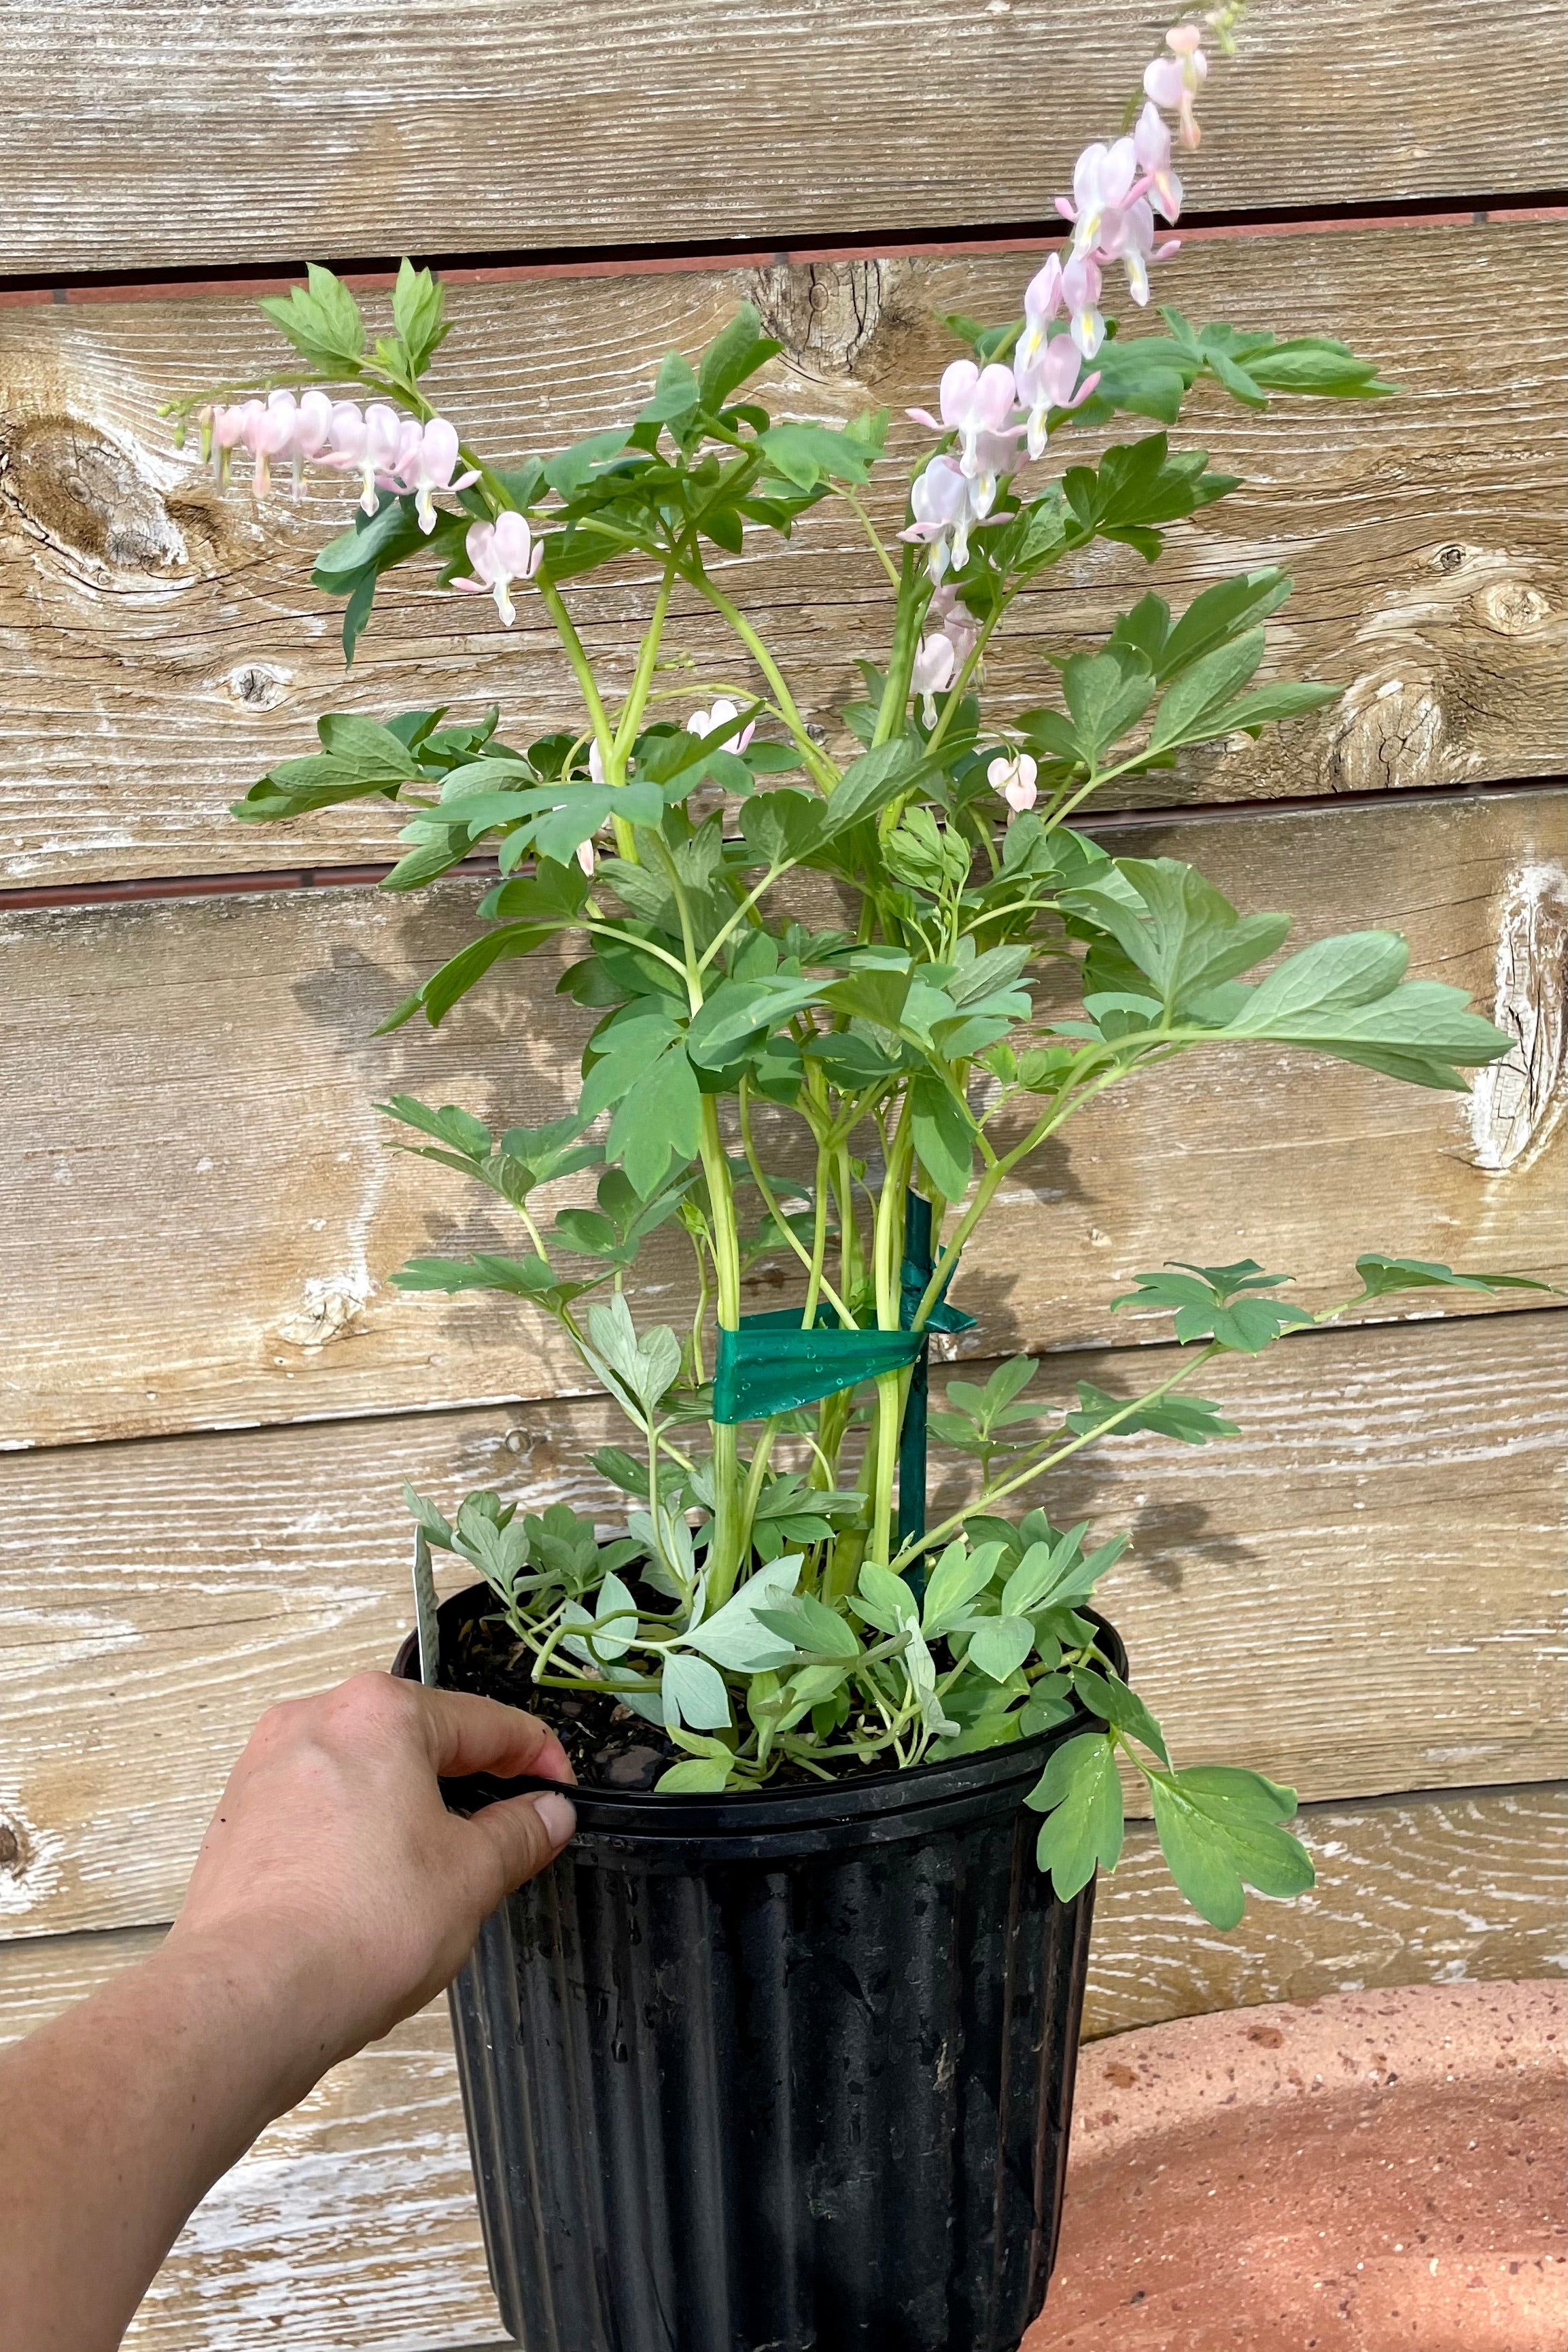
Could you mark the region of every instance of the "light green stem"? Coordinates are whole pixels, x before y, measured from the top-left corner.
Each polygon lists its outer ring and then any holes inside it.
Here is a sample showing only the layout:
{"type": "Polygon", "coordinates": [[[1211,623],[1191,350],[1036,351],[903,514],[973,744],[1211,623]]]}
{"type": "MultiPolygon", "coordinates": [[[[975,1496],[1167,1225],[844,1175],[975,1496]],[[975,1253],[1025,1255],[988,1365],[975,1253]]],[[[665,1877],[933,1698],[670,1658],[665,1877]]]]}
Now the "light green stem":
{"type": "Polygon", "coordinates": [[[904,1572],[920,1555],[946,1542],[967,1520],[1037,1478],[1167,1395],[1219,1351],[1218,1343],[1211,1343],[1155,1388],[1127,1402],[1090,1432],[1080,1435],[1030,1463],[994,1486],[983,1489],[979,1496],[937,1526],[904,1546],[891,1565],[896,1572],[904,1572]]]}
{"type": "Polygon", "coordinates": [[[840,780],[840,771],[813,740],[785,679],[764,640],[738,608],[717,588],[700,563],[688,575],[695,588],[730,626],[750,652],[772,690],[784,720],[810,770],[824,793],[830,794],[840,780]]]}
{"type": "MultiPolygon", "coordinates": [[[[716,1097],[706,1094],[702,1099],[701,1158],[709,1197],[712,1223],[716,1292],[716,1312],[719,1329],[737,1330],[740,1318],[740,1266],[737,1229],[730,1173],[720,1131],[716,1097]]],[[[712,1466],[715,1501],[708,1561],[709,1606],[716,1610],[733,1591],[742,1560],[737,1433],[735,1424],[714,1423],[712,1466]]]]}

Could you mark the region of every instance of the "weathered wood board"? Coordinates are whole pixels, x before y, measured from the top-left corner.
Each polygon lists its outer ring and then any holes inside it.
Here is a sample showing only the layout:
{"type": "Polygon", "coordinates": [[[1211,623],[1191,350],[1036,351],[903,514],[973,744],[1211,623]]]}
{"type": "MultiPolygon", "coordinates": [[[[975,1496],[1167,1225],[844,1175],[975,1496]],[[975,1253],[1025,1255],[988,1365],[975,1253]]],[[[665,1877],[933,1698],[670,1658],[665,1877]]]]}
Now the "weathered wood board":
{"type": "MultiPolygon", "coordinates": [[[[8,197],[0,272],[55,272],[422,251],[463,252],[749,237],[768,245],[810,234],[908,234],[912,226],[1038,220],[1087,138],[1110,135],[1167,19],[1158,12],[1073,0],[1013,0],[956,13],[938,0],[862,0],[791,10],[717,0],[535,0],[527,9],[457,0],[435,12],[348,3],[193,20],[167,0],[80,7],[11,0],[0,14],[9,85],[0,155],[8,197]]],[[[1305,16],[1286,0],[1263,0],[1249,13],[1242,56],[1210,79],[1200,202],[1221,208],[1540,188],[1562,183],[1560,10],[1543,0],[1337,0],[1305,16]]]]}
{"type": "Polygon", "coordinates": [[[1543,1977],[1568,1969],[1563,1928],[1568,1882],[1568,1795],[1559,1786],[1400,1796],[1354,1806],[1308,1806],[1299,1825],[1314,1858],[1319,1882],[1312,1894],[1288,1906],[1251,1898],[1242,1926],[1228,1937],[1206,1928],[1175,1889],[1150,1827],[1134,1829],[1117,1873],[1099,1879],[1084,2032],[1091,2038],[1180,2016],[1407,1983],[1543,1977]]]}
{"type": "MultiPolygon", "coordinates": [[[[1144,1688],[1183,1760],[1245,1760],[1320,1799],[1547,1777],[1564,1768],[1559,1634],[1563,1318],[1552,1312],[1304,1337],[1256,1365],[1233,1360],[1205,1373],[1201,1386],[1241,1424],[1242,1435],[1202,1452],[1148,1436],[1102,1445],[1065,1465],[1042,1493],[1057,1521],[1134,1537],[1106,1591],[1144,1688]]],[[[403,1477],[449,1507],[477,1485],[607,1516],[618,1506],[588,1458],[624,1427],[599,1402],[386,1419],[15,1456],[0,1466],[0,1934],[141,1924],[170,1916],[229,1765],[265,1706],[391,1659],[410,1619],[403,1477]]],[[[1066,1402],[1078,1378],[1132,1394],[1146,1366],[1130,1350],[1049,1361],[1043,1392],[1066,1402]]],[[[973,1473],[937,1457],[933,1512],[958,1507],[973,1473]]]]}
{"type": "MultiPolygon", "coordinates": [[[[286,350],[245,291],[188,299],[148,289],[144,299],[0,309],[0,876],[16,885],[335,864],[395,855],[393,814],[361,803],[298,827],[242,828],[225,810],[267,765],[313,746],[315,717],[332,707],[382,713],[444,698],[465,714],[499,701],[518,738],[579,715],[576,689],[536,602],[507,637],[487,604],[394,574],[345,683],[335,605],[307,584],[313,552],[348,520],[349,498],[319,474],[297,508],[282,494],[256,512],[247,488],[219,499],[154,413],[169,394],[277,367],[286,350]]],[[[1364,226],[1194,241],[1161,284],[1192,316],[1344,335],[1382,363],[1402,394],[1385,404],[1279,401],[1263,418],[1201,392],[1177,436],[1244,480],[1233,497],[1175,530],[1155,579],[1177,605],[1214,577],[1270,562],[1294,569],[1296,595],[1272,628],[1270,668],[1343,682],[1344,702],[1250,743],[1244,736],[1122,788],[1128,803],[1266,798],[1509,780],[1564,770],[1561,230],[1546,224],[1364,226]]],[[[442,400],[487,454],[507,459],[625,418],[642,401],[655,354],[671,343],[696,352],[744,294],[757,299],[788,351],[768,377],[780,411],[840,418],[870,403],[894,411],[893,449],[913,458],[923,437],[902,411],[925,401],[956,345],[939,320],[949,310],[1016,316],[1030,256],[1011,252],[959,258],[492,282],[453,289],[456,327],[432,379],[442,400]]],[[[862,690],[853,661],[885,655],[888,593],[854,517],[836,504],[805,521],[787,551],[758,532],[725,571],[779,656],[811,721],[844,741],[837,711],[862,690]]],[[[1141,558],[1107,545],[1064,567],[1011,618],[989,664],[988,708],[998,719],[1050,698],[1043,647],[1090,641],[1148,584],[1141,558]]],[[[652,585],[631,573],[570,592],[589,646],[611,680],[625,677],[652,585]]],[[[750,675],[740,653],[690,598],[677,606],[669,642],[693,667],[671,675],[676,698],[750,675]]],[[[876,511],[896,530],[897,472],[891,467],[876,511]]]]}
{"type": "MultiPolygon", "coordinates": [[[[437,2003],[333,2074],[210,2194],[176,2245],[127,2340],[131,2352],[217,2352],[262,2341],[289,2352],[423,2352],[455,2343],[494,2345],[500,2333],[486,2284],[444,2006],[437,2003]]],[[[1171,1888],[1149,1831],[1135,1829],[1116,1875],[1100,1879],[1085,2024],[1089,2036],[1221,2008],[1396,1984],[1560,1973],[1568,1804],[1561,1789],[1542,1787],[1307,1809],[1301,1825],[1320,1873],[1314,1895],[1289,1906],[1252,1902],[1241,1928],[1224,1938],[1203,1927],[1171,1888]]],[[[0,2042],[32,2030],[156,1946],[153,1931],[19,1941],[0,1948],[0,2042]]]]}
{"type": "MultiPolygon", "coordinates": [[[[413,902],[358,887],[15,912],[0,918],[0,1046],[15,1072],[14,1151],[0,1167],[0,1441],[13,1446],[583,1391],[584,1372],[546,1318],[498,1294],[400,1295],[390,1277],[420,1250],[516,1246],[510,1228],[458,1177],[384,1149],[375,1103],[397,1089],[467,1103],[501,1125],[559,1117],[591,1015],[554,994],[551,960],[504,966],[437,1034],[418,1024],[379,1040],[369,1033],[414,977],[460,944],[476,885],[455,880],[413,902]]],[[[1107,1312],[1133,1272],[1172,1257],[1213,1264],[1265,1254],[1319,1305],[1343,1294],[1357,1251],[1375,1248],[1551,1277],[1562,1256],[1558,1159],[1563,1079],[1562,806],[1556,797],[1531,791],[1431,803],[1214,819],[1110,834],[1113,845],[1188,856],[1245,908],[1299,908],[1305,938],[1385,922],[1408,932],[1416,971],[1468,986],[1524,1039],[1518,1071],[1481,1079],[1472,1097],[1432,1092],[1272,1048],[1196,1053],[1095,1104],[1000,1197],[962,1273],[963,1304],[980,1319],[972,1354],[1162,1337],[1166,1327],[1107,1312]]],[[[664,1320],[687,1313],[688,1245],[671,1225],[639,1270],[638,1314],[664,1320]]],[[[796,1297],[793,1259],[758,1271],[756,1304],[796,1297]]],[[[1427,1293],[1387,1311],[1430,1313],[1427,1293]]]]}

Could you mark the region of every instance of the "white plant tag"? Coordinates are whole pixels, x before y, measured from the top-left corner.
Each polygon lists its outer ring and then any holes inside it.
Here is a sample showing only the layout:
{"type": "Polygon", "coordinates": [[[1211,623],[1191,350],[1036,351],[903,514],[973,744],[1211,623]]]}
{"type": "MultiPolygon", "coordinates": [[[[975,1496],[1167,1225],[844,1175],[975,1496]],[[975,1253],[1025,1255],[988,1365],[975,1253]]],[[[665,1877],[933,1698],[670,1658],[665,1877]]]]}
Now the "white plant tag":
{"type": "Polygon", "coordinates": [[[416,1529],[413,1568],[413,1582],[415,1610],[420,1679],[424,1685],[433,1687],[437,1684],[439,1672],[439,1634],[436,1595],[427,1539],[423,1528],[416,1529]]]}

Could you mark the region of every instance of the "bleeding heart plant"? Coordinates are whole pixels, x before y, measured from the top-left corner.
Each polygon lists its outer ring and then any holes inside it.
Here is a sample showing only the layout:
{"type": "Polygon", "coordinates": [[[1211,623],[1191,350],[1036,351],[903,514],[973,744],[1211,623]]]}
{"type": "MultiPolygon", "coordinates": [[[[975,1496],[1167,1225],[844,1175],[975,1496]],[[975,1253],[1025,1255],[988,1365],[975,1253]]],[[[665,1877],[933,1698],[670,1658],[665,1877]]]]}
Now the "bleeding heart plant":
{"type": "MultiPolygon", "coordinates": [[[[500,961],[576,939],[565,991],[599,1014],[567,1116],[529,1130],[398,1096],[384,1107],[417,1152],[486,1186],[521,1219],[520,1254],[416,1258],[394,1278],[408,1291],[498,1290],[556,1324],[636,1433],[594,1459],[633,1507],[614,1544],[560,1506],[532,1517],[484,1492],[447,1517],[411,1493],[420,1526],[490,1583],[541,1692],[609,1693],[669,1736],[664,1790],[749,1790],[774,1774],[911,1767],[1071,1724],[1039,1782],[1040,1859],[1066,1897],[1121,1851],[1123,1759],[1142,1772],[1175,1875],[1207,1919],[1233,1924],[1245,1885],[1282,1896],[1312,1883],[1290,1791],[1240,1767],[1174,1768],[1157,1722],[1115,1671],[1090,1601],[1127,1540],[998,1510],[1090,1444],[1149,1431],[1200,1446],[1234,1431],[1187,1383],[1223,1353],[1250,1355],[1404,1288],[1492,1287],[1517,1278],[1366,1254],[1342,1304],[1309,1314],[1256,1262],[1146,1272],[1116,1305],[1175,1318],[1155,1385],[1124,1400],[1084,1383],[1065,1416],[1041,1402],[1026,1357],[949,1383],[931,1426],[977,1465],[971,1498],[927,1527],[919,1442],[926,1334],[966,1321],[945,1300],[967,1240],[1017,1171],[1110,1087],[1186,1054],[1281,1045],[1444,1088],[1511,1044],[1448,985],[1406,980],[1406,947],[1386,931],[1325,940],[1277,961],[1290,919],[1239,911],[1186,864],[1110,856],[1068,821],[1103,786],[1333,699],[1333,686],[1255,681],[1289,578],[1268,568],[1207,586],[1179,612],[1145,593],[1095,650],[1065,650],[1040,708],[988,723],[979,698],[988,647],[1016,604],[1060,563],[1104,540],[1157,559],[1167,530],[1235,486],[1166,436],[1199,383],[1262,410],[1276,394],[1375,400],[1391,389],[1343,343],[1164,317],[1164,332],[1123,338],[1099,310],[1113,263],[1142,305],[1183,203],[1166,115],[1192,150],[1207,65],[1198,26],[1178,26],[1145,74],[1134,130],[1083,150],[1061,209],[1073,235],[1030,280],[1019,320],[947,322],[967,352],[946,369],[898,534],[884,540],[861,494],[882,459],[886,417],[776,422],[755,382],[779,349],[745,304],[696,362],[672,352],[631,422],[511,469],[486,461],[429,403],[422,381],[446,332],[441,287],[405,261],[374,347],[356,299],[328,270],[266,304],[306,372],[259,394],[191,402],[221,471],[237,446],[253,453],[258,493],[274,463],[335,465],[360,483],[363,510],[316,562],[316,584],[341,598],[350,659],[389,570],[434,561],[438,583],[493,597],[502,625],[537,597],[581,689],[581,725],[512,744],[498,716],[448,725],[444,709],[320,720],[320,751],[274,766],[235,812],[260,823],[369,795],[398,804],[404,853],[382,887],[411,892],[485,851],[497,861],[475,938],[389,1017],[438,1022],[500,961]],[[803,717],[783,665],[731,595],[725,562],[831,499],[846,504],[892,590],[888,655],[842,715],[841,754],[803,717]],[[568,590],[616,566],[656,578],[629,688],[611,694],[583,648],[568,590]],[[623,1286],[650,1235],[676,1223],[691,1241],[697,1291],[688,1328],[638,1328],[623,1286]],[[692,688],[671,681],[676,591],[712,608],[737,639],[736,675],[692,688]],[[741,1316],[747,1273],[781,1255],[799,1262],[799,1306],[759,1321],[741,1316]],[[1066,433],[1101,435],[1121,416],[1153,425],[1087,458],[1043,469],[1066,433]],[[1046,965],[1077,980],[1069,1018],[1030,992],[1046,965]],[[592,1168],[598,1194],[544,1213],[540,1195],[592,1168]]],[[[1209,19],[1226,47],[1235,6],[1209,19]]]]}

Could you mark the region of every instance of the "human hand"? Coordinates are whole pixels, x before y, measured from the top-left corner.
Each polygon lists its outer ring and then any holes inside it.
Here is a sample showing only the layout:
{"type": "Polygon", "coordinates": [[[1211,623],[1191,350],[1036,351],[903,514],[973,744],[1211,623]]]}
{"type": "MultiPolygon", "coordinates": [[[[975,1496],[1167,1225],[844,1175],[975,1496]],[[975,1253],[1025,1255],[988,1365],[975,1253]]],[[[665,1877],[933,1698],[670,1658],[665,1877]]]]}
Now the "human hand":
{"type": "Polygon", "coordinates": [[[204,1839],[166,1952],[207,1955],[278,1996],[267,2005],[298,2047],[288,2051],[285,2086],[298,2096],[328,2067],[416,2010],[449,1981],[469,1953],[481,1923],[507,1894],[546,1867],[571,1836],[576,1819],[569,1799],[549,1792],[493,1804],[466,1821],[445,1811],[436,1779],[482,1771],[571,1780],[571,1769],[556,1736],[534,1717],[489,1699],[429,1688],[383,1674],[368,1672],[320,1695],[276,1706],[264,1715],[235,1767],[204,1839]]]}

